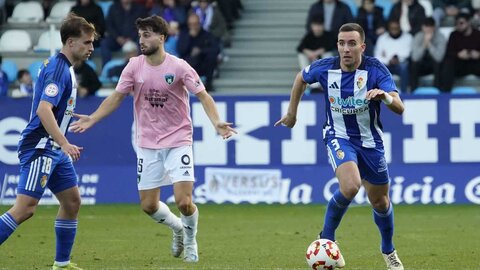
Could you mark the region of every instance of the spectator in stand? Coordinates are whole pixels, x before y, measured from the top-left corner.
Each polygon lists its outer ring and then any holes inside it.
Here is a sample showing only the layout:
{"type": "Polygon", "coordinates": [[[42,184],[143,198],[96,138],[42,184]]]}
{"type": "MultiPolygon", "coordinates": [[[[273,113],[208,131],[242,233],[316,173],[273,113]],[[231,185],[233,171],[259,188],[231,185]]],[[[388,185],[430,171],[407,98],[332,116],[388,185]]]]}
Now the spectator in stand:
{"type": "Polygon", "coordinates": [[[120,78],[122,72],[128,63],[131,57],[139,56],[138,55],[138,48],[137,44],[131,41],[128,42],[123,45],[122,50],[122,51],[124,55],[124,63],[121,65],[115,66],[111,68],[108,72],[107,77],[112,78],[120,78]]]}
{"type": "Polygon", "coordinates": [[[101,53],[103,65],[112,59],[112,52],[120,50],[125,43],[129,41],[134,41],[136,44],[138,40],[138,33],[135,24],[136,18],[142,18],[147,16],[147,10],[142,6],[129,0],[120,0],[114,3],[110,8],[106,21],[107,28],[105,37],[101,40],[101,53]]]}
{"type": "Polygon", "coordinates": [[[472,6],[474,10],[473,12],[472,25],[475,29],[480,30],[480,0],[472,0],[472,6]]]}
{"type": "Polygon", "coordinates": [[[187,21],[188,29],[187,31],[182,31],[180,34],[177,45],[177,50],[180,57],[188,62],[196,71],[201,77],[205,77],[206,81],[206,87],[207,91],[213,91],[213,75],[217,65],[217,58],[220,52],[220,45],[217,39],[210,33],[202,29],[198,15],[192,12],[188,17],[187,21]]]}
{"type": "Polygon", "coordinates": [[[433,16],[438,26],[445,25],[450,26],[454,25],[455,18],[460,12],[467,13],[471,13],[473,9],[472,10],[471,0],[432,0],[432,5],[434,9],[433,16]]]}
{"type": "Polygon", "coordinates": [[[166,22],[171,23],[169,22],[175,21],[179,23],[182,29],[186,29],[187,11],[185,7],[178,4],[176,0],[156,0],[154,5],[148,14],[153,15],[157,15],[163,18],[166,22]]]}
{"type": "Polygon", "coordinates": [[[450,92],[453,86],[455,78],[473,74],[480,77],[480,31],[473,28],[470,21],[471,17],[469,14],[461,13],[457,15],[455,22],[455,31],[451,33],[447,45],[446,53],[443,67],[442,78],[442,82],[441,90],[445,92],[450,92]]]}
{"type": "Polygon", "coordinates": [[[77,83],[77,95],[82,98],[93,95],[99,90],[102,85],[94,69],[90,65],[83,61],[80,65],[75,67],[74,70],[77,83]]]}
{"type": "Polygon", "coordinates": [[[201,25],[203,29],[209,32],[214,36],[221,41],[224,47],[231,47],[231,37],[226,24],[225,20],[222,14],[215,3],[212,3],[211,0],[199,0],[197,5],[193,7],[193,11],[199,16],[201,25]]]}
{"type": "Polygon", "coordinates": [[[400,23],[397,21],[390,21],[388,24],[388,31],[379,37],[374,52],[374,56],[384,64],[385,64],[392,74],[397,74],[400,78],[400,88],[401,92],[406,93],[408,92],[409,78],[409,67],[408,63],[410,54],[411,54],[412,38],[411,34],[407,32],[403,32],[400,27],[400,23]]]}
{"type": "Polygon", "coordinates": [[[228,30],[232,30],[234,26],[234,21],[239,19],[241,16],[241,11],[244,9],[241,0],[218,0],[216,1],[218,5],[218,6],[224,17],[227,25],[228,30]]]}
{"type": "Polygon", "coordinates": [[[306,28],[308,32],[311,22],[314,17],[319,17],[324,18],[324,27],[326,32],[330,32],[336,37],[341,26],[346,23],[350,23],[355,21],[351,12],[350,8],[344,3],[338,0],[319,0],[311,6],[308,14],[306,28]]]}
{"type": "Polygon", "coordinates": [[[412,48],[410,67],[410,87],[413,91],[418,87],[419,77],[424,75],[433,74],[434,78],[433,86],[440,88],[440,82],[441,66],[445,53],[447,40],[438,30],[435,25],[435,20],[431,17],[427,17],[422,26],[422,30],[415,35],[413,39],[412,48]]]}
{"type": "Polygon", "coordinates": [[[180,31],[179,24],[179,23],[175,21],[171,21],[169,24],[168,36],[166,41],[165,42],[164,47],[166,52],[178,57],[179,57],[179,55],[177,49],[177,45],[180,31]]]}
{"type": "Polygon", "coordinates": [[[373,52],[377,39],[381,35],[385,32],[385,20],[383,16],[383,8],[375,5],[375,0],[362,0],[362,4],[358,10],[358,14],[356,20],[359,25],[364,29],[365,33],[365,38],[366,48],[364,54],[369,56],[373,56],[373,52]]]}
{"type": "Polygon", "coordinates": [[[22,69],[17,72],[17,78],[19,85],[19,89],[22,96],[31,96],[33,95],[34,87],[33,80],[31,75],[29,71],[25,69],[22,69]]]}
{"type": "MultiPolygon", "coordinates": [[[[2,96],[6,96],[8,95],[9,83],[9,79],[7,75],[4,71],[0,69],[0,97],[2,96]]],[[[1,67],[3,59],[1,55],[0,58],[0,67],[1,67]]]]}
{"type": "Polygon", "coordinates": [[[409,34],[414,35],[421,30],[421,26],[426,17],[424,7],[416,0],[401,0],[393,6],[389,16],[389,21],[396,21],[400,22],[401,30],[406,33],[411,33],[409,34]]]}
{"type": "Polygon", "coordinates": [[[336,38],[330,32],[324,32],[323,19],[319,17],[314,17],[312,21],[311,20],[310,30],[305,34],[297,48],[300,69],[303,69],[317,59],[321,59],[326,57],[331,56],[335,53],[336,49],[336,38]]]}
{"type": "Polygon", "coordinates": [[[86,19],[90,23],[94,25],[99,37],[98,39],[94,41],[94,47],[99,47],[101,38],[105,35],[105,20],[103,12],[100,6],[95,3],[94,0],[77,0],[76,5],[72,7],[71,11],[77,15],[86,19]]]}
{"type": "Polygon", "coordinates": [[[44,19],[46,19],[49,15],[53,7],[57,1],[55,0],[41,0],[41,4],[44,11],[44,19]]]}

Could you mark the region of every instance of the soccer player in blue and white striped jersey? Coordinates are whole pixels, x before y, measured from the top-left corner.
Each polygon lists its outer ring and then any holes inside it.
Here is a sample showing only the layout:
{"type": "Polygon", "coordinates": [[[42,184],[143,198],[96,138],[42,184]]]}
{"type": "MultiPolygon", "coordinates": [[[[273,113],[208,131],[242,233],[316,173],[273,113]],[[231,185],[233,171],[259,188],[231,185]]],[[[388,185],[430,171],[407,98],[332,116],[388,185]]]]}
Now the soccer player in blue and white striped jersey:
{"type": "Polygon", "coordinates": [[[82,148],[72,144],[65,137],[76,105],[77,87],[73,66],[77,65],[88,59],[93,51],[93,44],[96,34],[94,26],[83,18],[70,14],[63,22],[60,31],[63,47],[59,53],[45,61],[39,72],[39,78],[35,87],[29,123],[21,135],[18,150],[20,162],[20,179],[18,184],[16,201],[13,207],[0,216],[0,245],[13,233],[17,226],[33,215],[46,187],[52,191],[61,204],[55,221],[56,243],[56,256],[52,269],[80,269],[70,262],[70,256],[77,229],[77,217],[80,206],[80,196],[77,184],[77,175],[71,162],[79,159],[82,148]]]}
{"type": "MultiPolygon", "coordinates": [[[[292,90],[288,112],[275,125],[283,125],[291,128],[295,125],[298,106],[307,84],[319,83],[325,91],[326,115],[326,121],[323,132],[329,158],[339,182],[339,188],[328,203],[323,229],[318,237],[335,241],[335,232],[343,216],[352,200],[358,192],[362,184],[366,190],[373,209],[374,220],[378,227],[382,238],[381,247],[382,254],[389,270],[404,270],[403,266],[394,247],[392,238],[394,229],[393,214],[393,208],[389,196],[389,175],[384,153],[382,125],[380,121],[380,107],[382,102],[391,110],[398,114],[403,114],[404,107],[390,73],[386,67],[377,59],[363,55],[366,46],[364,30],[359,24],[349,23],[342,26],[339,31],[337,45],[339,56],[318,60],[305,68],[297,74],[292,90]]],[[[342,255],[336,267],[346,266],[342,255]]]]}

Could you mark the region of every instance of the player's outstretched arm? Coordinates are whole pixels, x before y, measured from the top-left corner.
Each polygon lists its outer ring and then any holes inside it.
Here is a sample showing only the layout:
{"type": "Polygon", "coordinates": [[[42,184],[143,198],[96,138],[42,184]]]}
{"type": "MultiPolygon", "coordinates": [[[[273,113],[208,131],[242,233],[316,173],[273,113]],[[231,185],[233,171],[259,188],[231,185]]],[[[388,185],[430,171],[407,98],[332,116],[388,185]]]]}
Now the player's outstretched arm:
{"type": "Polygon", "coordinates": [[[53,139],[62,149],[62,151],[68,155],[75,161],[80,158],[80,151],[84,148],[74,145],[70,144],[64,135],[61,131],[57,123],[54,115],[52,110],[53,106],[51,103],[41,100],[36,112],[43,126],[48,133],[53,139]]]}
{"type": "Polygon", "coordinates": [[[197,97],[200,101],[206,113],[216,130],[222,137],[224,139],[230,138],[233,134],[237,134],[237,131],[231,127],[234,123],[225,122],[221,121],[213,99],[205,90],[204,90],[196,94],[197,97]]]}
{"type": "Polygon", "coordinates": [[[404,105],[400,98],[399,94],[396,92],[390,92],[388,93],[383,90],[375,88],[368,91],[366,97],[367,100],[381,100],[382,102],[386,104],[389,109],[394,112],[401,115],[403,113],[404,109],[404,105]]]}
{"type": "Polygon", "coordinates": [[[69,130],[76,133],[82,133],[107,116],[117,109],[127,95],[116,91],[114,91],[111,95],[104,100],[94,113],[89,116],[80,114],[73,114],[74,117],[78,118],[78,120],[70,125],[69,130]]]}
{"type": "Polygon", "coordinates": [[[296,118],[298,106],[306,87],[306,83],[303,79],[302,72],[299,72],[296,77],[292,88],[288,110],[286,115],[285,115],[273,125],[275,126],[282,125],[291,128],[296,124],[296,118]]]}

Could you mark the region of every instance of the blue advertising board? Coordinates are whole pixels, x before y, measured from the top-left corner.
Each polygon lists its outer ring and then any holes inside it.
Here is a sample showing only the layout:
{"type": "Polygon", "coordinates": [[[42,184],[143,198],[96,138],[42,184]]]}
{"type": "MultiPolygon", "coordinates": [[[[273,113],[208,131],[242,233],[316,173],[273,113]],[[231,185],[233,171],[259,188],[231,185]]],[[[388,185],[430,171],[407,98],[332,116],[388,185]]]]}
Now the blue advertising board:
{"type": "MultiPolygon", "coordinates": [[[[280,96],[215,96],[219,112],[222,118],[234,123],[239,134],[228,140],[222,140],[215,132],[196,97],[191,99],[194,134],[195,185],[194,198],[197,203],[215,202],[250,203],[326,203],[337,187],[335,176],[329,164],[322,137],[322,128],[325,121],[324,95],[305,96],[299,108],[297,125],[292,129],[272,126],[287,111],[289,96],[280,96]]],[[[440,95],[426,98],[413,96],[403,97],[406,109],[401,117],[382,107],[386,157],[391,177],[391,198],[394,203],[417,204],[480,204],[480,95],[461,96],[440,95]]],[[[81,194],[84,203],[138,203],[136,184],[136,160],[134,146],[132,142],[133,126],[132,100],[128,97],[117,111],[85,133],[67,135],[71,143],[84,147],[81,159],[74,164],[78,174],[81,194]]],[[[19,170],[16,148],[20,133],[27,123],[31,103],[29,99],[0,99],[0,203],[10,204],[14,201],[19,170]]],[[[78,99],[76,112],[87,114],[93,112],[101,102],[101,98],[78,99]]],[[[173,201],[171,187],[162,188],[162,200],[173,201]]],[[[359,204],[369,203],[362,189],[353,202],[359,204]]],[[[43,198],[42,203],[56,203],[48,190],[43,198]]]]}

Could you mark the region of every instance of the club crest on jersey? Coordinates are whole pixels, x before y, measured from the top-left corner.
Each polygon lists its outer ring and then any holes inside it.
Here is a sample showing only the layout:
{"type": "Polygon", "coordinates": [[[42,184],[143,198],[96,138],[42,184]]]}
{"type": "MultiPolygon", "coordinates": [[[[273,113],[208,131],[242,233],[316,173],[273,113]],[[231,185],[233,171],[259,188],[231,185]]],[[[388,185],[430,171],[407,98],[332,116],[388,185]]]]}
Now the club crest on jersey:
{"type": "Polygon", "coordinates": [[[360,76],[361,77],[358,77],[356,84],[358,88],[358,89],[362,89],[364,85],[364,78],[360,76]]]}
{"type": "Polygon", "coordinates": [[[166,82],[168,82],[166,83],[170,85],[174,82],[175,76],[174,74],[166,74],[164,77],[166,82]]]}
{"type": "Polygon", "coordinates": [[[340,149],[336,151],[336,155],[338,159],[343,160],[345,156],[345,153],[340,149]]]}
{"type": "Polygon", "coordinates": [[[55,97],[58,93],[59,90],[57,85],[55,83],[51,83],[47,85],[44,90],[45,94],[50,97],[55,97]]]}
{"type": "Polygon", "coordinates": [[[47,183],[47,179],[48,179],[47,175],[43,175],[40,182],[42,188],[46,188],[45,187],[47,183]]]}

